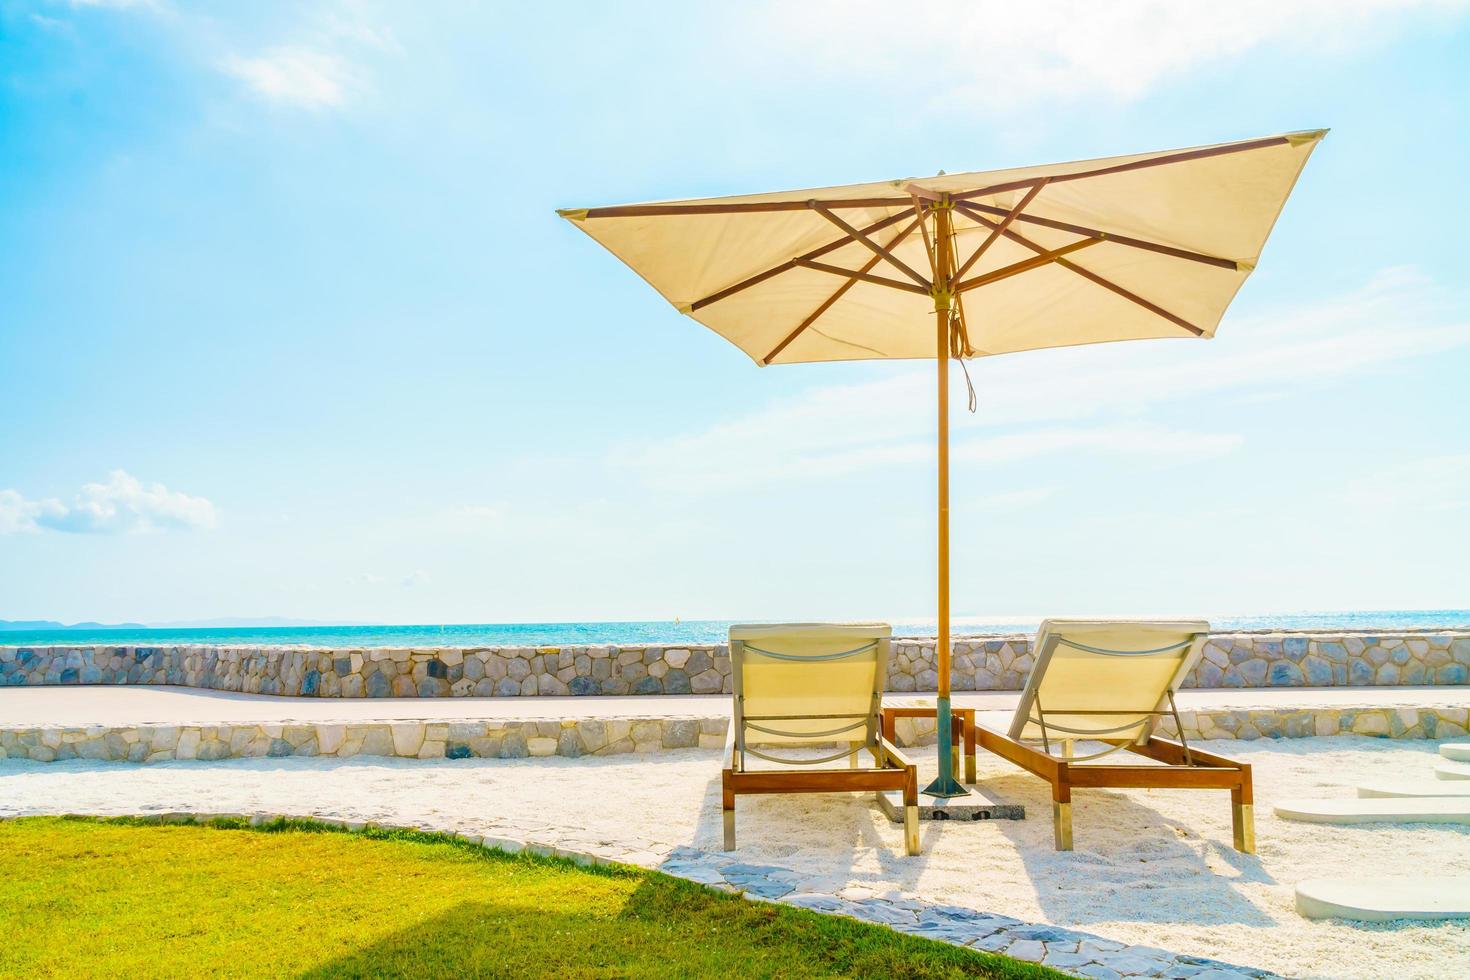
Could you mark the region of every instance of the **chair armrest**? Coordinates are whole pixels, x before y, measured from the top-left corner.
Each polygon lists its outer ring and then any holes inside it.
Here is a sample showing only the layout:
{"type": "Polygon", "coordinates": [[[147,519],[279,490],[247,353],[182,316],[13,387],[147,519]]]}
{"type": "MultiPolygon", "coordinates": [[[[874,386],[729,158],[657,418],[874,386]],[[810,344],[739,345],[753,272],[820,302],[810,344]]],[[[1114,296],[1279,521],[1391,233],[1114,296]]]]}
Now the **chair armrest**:
{"type": "Polygon", "coordinates": [[[885,758],[904,768],[914,768],[914,763],[890,740],[880,737],[879,745],[885,758]]]}

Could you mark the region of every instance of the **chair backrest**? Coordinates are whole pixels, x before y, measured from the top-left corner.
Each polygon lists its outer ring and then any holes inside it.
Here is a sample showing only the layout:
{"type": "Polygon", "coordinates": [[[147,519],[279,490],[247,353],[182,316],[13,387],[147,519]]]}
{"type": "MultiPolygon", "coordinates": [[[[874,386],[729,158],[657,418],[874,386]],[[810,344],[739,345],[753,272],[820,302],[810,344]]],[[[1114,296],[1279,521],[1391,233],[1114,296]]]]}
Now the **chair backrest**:
{"type": "MultiPolygon", "coordinates": [[[[880,707],[890,649],[891,627],[886,624],[774,624],[733,626],[728,630],[733,679],[733,722],[737,747],[746,753],[748,744],[795,746],[859,742],[868,747],[877,745],[880,707]]],[[[755,752],[751,753],[774,762],[795,762],[755,752]]]]}
{"type": "Polygon", "coordinates": [[[1053,741],[1090,738],[1142,743],[1150,737],[1167,706],[1169,694],[1176,691],[1199,658],[1210,624],[1201,620],[1158,621],[1048,620],[1039,626],[1034,649],[1035,659],[1009,732],[1011,738],[1036,739],[1044,737],[1053,741]]]}

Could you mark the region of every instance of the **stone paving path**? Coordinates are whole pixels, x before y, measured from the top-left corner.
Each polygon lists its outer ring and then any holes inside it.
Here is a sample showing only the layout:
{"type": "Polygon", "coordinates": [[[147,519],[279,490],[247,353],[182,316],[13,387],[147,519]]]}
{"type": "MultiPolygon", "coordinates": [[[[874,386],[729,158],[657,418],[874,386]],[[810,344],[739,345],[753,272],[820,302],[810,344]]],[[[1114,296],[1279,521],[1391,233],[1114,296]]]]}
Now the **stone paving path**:
{"type": "Polygon", "coordinates": [[[658,866],[661,871],[717,887],[731,889],[758,899],[777,901],[822,913],[844,915],[918,936],[1041,963],[1067,973],[1104,980],[1127,977],[1221,979],[1276,977],[1269,972],[1146,946],[1130,946],[1079,931],[1043,924],[1032,924],[1008,916],[951,905],[942,905],[911,899],[873,896],[861,887],[843,889],[837,894],[812,889],[812,878],[779,866],[745,863],[726,854],[718,854],[680,846],[658,866]]]}

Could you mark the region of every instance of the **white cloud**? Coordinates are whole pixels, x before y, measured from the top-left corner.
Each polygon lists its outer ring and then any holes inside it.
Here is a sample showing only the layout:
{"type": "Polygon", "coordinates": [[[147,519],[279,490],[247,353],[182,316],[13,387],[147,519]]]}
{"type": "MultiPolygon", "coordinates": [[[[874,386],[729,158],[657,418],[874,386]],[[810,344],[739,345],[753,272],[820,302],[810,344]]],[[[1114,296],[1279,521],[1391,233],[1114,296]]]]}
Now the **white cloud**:
{"type": "Polygon", "coordinates": [[[302,46],[280,46],[253,57],[230,56],[220,64],[223,71],[244,81],[255,93],[268,100],[297,107],[316,110],[340,106],[358,83],[356,73],[346,60],[338,55],[302,46]]]}
{"type": "Polygon", "coordinates": [[[1059,453],[1089,452],[1148,457],[1161,462],[1191,461],[1227,454],[1240,448],[1245,441],[1239,434],[1221,434],[1176,430],[1153,426],[1125,424],[1087,429],[1018,432],[986,439],[969,440],[955,447],[951,456],[962,461],[993,463],[1013,462],[1059,453]]]}
{"type": "Polygon", "coordinates": [[[1018,490],[965,499],[965,509],[972,511],[999,512],[1008,512],[1022,509],[1050,498],[1055,494],[1057,487],[1048,486],[1018,490]]]}
{"type": "MultiPolygon", "coordinates": [[[[1195,404],[1211,396],[1262,397],[1360,375],[1392,371],[1400,362],[1470,346],[1470,323],[1456,318],[1464,305],[1409,269],[1388,269],[1354,292],[1333,300],[1228,320],[1215,341],[1104,345],[982,359],[969,365],[978,391],[978,413],[952,413],[952,455],[958,461],[1005,463],[1070,451],[1124,454],[1176,461],[1220,455],[1240,447],[1240,436],[1186,431],[1147,417],[1168,403],[1195,404]],[[980,437],[979,429],[1030,428],[980,437]]],[[[933,457],[933,368],[907,369],[869,382],[816,387],[695,433],[616,447],[610,464],[644,474],[657,486],[704,490],[783,480],[823,478],[891,465],[929,462],[933,457]]]]}
{"type": "Polygon", "coordinates": [[[1373,474],[1354,480],[1343,495],[1350,505],[1378,513],[1411,511],[1432,514],[1470,510],[1470,453],[1426,458],[1383,468],[1373,474]]]}
{"type": "Polygon", "coordinates": [[[501,508],[487,505],[467,505],[451,508],[448,512],[449,518],[454,522],[465,526],[476,527],[496,526],[502,523],[504,518],[504,513],[501,508]]]}
{"type": "Polygon", "coordinates": [[[13,489],[0,490],[0,534],[6,534],[39,530],[38,519],[61,508],[60,503],[52,500],[40,501],[29,500],[13,489]]]}
{"type": "Polygon", "coordinates": [[[350,578],[347,583],[352,586],[374,588],[380,588],[394,583],[401,589],[413,589],[426,584],[431,580],[428,572],[422,569],[416,569],[405,575],[395,578],[372,572],[364,572],[350,578]]]}
{"type": "Polygon", "coordinates": [[[82,8],[86,7],[123,9],[138,8],[158,8],[160,4],[159,0],[67,0],[68,5],[74,8],[82,8]]]}
{"type": "Polygon", "coordinates": [[[1371,44],[1388,34],[1407,13],[1457,11],[1466,8],[1466,0],[1234,0],[1230,3],[1192,3],[1175,0],[1040,0],[1023,4],[1002,0],[935,0],[921,4],[896,4],[882,0],[810,0],[801,4],[771,3],[751,27],[782,48],[792,64],[811,64],[816,70],[846,77],[856,72],[908,97],[924,92],[938,101],[1004,110],[1048,98],[1106,97],[1121,101],[1134,99],[1174,77],[1275,44],[1314,49],[1349,49],[1371,44]]]}
{"type": "MultiPolygon", "coordinates": [[[[884,467],[915,465],[932,467],[936,451],[931,436],[881,444],[849,446],[835,450],[823,444],[821,431],[789,432],[783,444],[777,446],[722,442],[718,436],[704,441],[701,437],[647,447],[639,454],[614,456],[614,463],[656,475],[656,485],[684,492],[744,489],[756,485],[827,479],[884,467]]],[[[1086,428],[1055,428],[953,440],[950,456],[954,463],[1012,464],[1060,453],[1089,453],[1139,456],[1166,463],[1208,458],[1235,451],[1244,443],[1240,435],[1193,432],[1146,425],[1127,424],[1086,428]]]]}
{"type": "Polygon", "coordinates": [[[244,82],[258,96],[274,103],[309,110],[340,109],[370,92],[373,69],[382,67],[383,59],[403,56],[404,49],[391,29],[382,23],[382,12],[372,6],[350,0],[302,7],[288,35],[266,50],[250,54],[233,53],[217,62],[222,71],[244,82]]]}
{"type": "Polygon", "coordinates": [[[102,534],[170,529],[212,528],[216,522],[215,506],[209,500],[170,490],[162,484],[145,485],[121,469],[110,473],[107,482],[85,484],[69,505],[53,498],[30,500],[13,489],[0,490],[0,534],[44,530],[102,534]]]}

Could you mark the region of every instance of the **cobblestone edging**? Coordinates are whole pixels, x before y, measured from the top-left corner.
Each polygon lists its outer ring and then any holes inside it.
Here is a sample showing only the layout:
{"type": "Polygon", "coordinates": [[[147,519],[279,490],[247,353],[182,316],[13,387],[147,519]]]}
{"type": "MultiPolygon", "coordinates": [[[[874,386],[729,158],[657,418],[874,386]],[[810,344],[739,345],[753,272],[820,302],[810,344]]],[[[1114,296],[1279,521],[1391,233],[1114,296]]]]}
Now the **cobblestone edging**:
{"type": "Polygon", "coordinates": [[[777,902],[823,914],[841,915],[913,935],[1044,964],[1067,974],[1104,980],[1126,977],[1214,980],[1276,980],[1276,973],[1145,946],[1131,946],[1079,931],[1043,924],[1032,924],[1007,916],[908,898],[879,897],[860,886],[848,886],[835,894],[812,888],[815,883],[798,872],[776,866],[747,864],[732,856],[679,846],[666,855],[606,847],[568,847],[566,841],[552,843],[453,832],[431,826],[386,825],[309,814],[298,817],[273,813],[143,812],[108,816],[125,816],[162,824],[207,823],[244,820],[254,827],[297,818],[356,832],[369,828],[446,834],[487,849],[560,858],[582,865],[632,864],[761,901],[777,902]]]}
{"type": "MultiPolygon", "coordinates": [[[[435,758],[474,758],[575,757],[686,748],[719,748],[724,745],[727,717],[608,718],[269,724],[250,723],[65,727],[0,727],[0,757],[49,762],[76,758],[137,763],[181,760],[301,756],[435,758]]],[[[1311,710],[1265,708],[1180,712],[1187,737],[1198,739],[1248,739],[1350,734],[1397,738],[1443,738],[1464,736],[1470,726],[1470,708],[1438,706],[1336,706],[1311,710]]],[[[897,733],[903,745],[920,745],[934,741],[933,720],[899,719],[897,733]]],[[[1171,718],[1163,726],[1165,735],[1175,734],[1171,718]]]]}
{"type": "Polygon", "coordinates": [[[738,858],[687,847],[675,848],[658,870],[712,886],[740,891],[748,896],[884,925],[897,931],[1039,963],[1072,975],[1109,980],[1125,977],[1194,978],[1201,980],[1233,980],[1237,978],[1275,978],[1274,973],[1195,956],[1178,954],[1156,947],[1132,946],[1068,928],[1026,922],[1008,916],[908,898],[879,897],[863,886],[851,885],[834,893],[812,888],[815,883],[798,872],[776,866],[742,863],[738,858]]]}
{"type": "MultiPolygon", "coordinates": [[[[0,647],[0,685],[166,684],[237,692],[316,697],[414,697],[731,693],[730,661],[724,645],[699,646],[601,646],[398,649],[327,649],[284,647],[165,646],[0,647]]],[[[1214,688],[1458,685],[1470,684],[1470,629],[1414,632],[1219,633],[1212,636],[1185,687],[1214,688]]],[[[953,687],[958,690],[1019,690],[1033,662],[1029,635],[960,637],[953,644],[953,687]]],[[[934,691],[938,685],[933,639],[895,639],[887,688],[894,692],[934,691]]]]}

